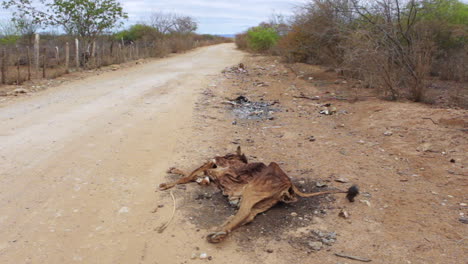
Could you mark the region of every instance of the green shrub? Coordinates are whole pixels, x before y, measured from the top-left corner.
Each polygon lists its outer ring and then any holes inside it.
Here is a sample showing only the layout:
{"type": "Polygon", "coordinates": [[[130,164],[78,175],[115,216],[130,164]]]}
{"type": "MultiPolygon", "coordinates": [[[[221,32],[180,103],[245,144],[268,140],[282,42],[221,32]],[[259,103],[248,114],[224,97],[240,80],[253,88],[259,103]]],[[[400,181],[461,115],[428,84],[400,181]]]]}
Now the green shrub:
{"type": "Polygon", "coordinates": [[[127,30],[124,30],[117,33],[114,36],[116,40],[122,40],[122,38],[125,42],[138,41],[136,40],[149,39],[154,39],[161,35],[158,30],[150,26],[141,24],[137,24],[132,26],[127,30]]]}
{"type": "Polygon", "coordinates": [[[266,27],[256,27],[248,30],[247,35],[248,47],[253,50],[258,52],[262,52],[267,51],[274,47],[280,38],[278,34],[275,29],[266,27]]]}
{"type": "Polygon", "coordinates": [[[9,36],[0,37],[0,45],[9,45],[16,44],[17,42],[21,37],[22,36],[14,35],[7,35],[9,36]]]}

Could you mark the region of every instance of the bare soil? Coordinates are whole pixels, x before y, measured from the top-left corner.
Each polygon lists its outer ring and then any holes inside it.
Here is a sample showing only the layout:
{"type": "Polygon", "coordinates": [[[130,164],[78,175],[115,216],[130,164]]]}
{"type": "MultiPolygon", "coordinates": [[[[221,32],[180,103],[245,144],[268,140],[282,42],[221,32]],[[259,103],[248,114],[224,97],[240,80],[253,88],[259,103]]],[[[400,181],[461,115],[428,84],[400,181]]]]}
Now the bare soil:
{"type": "MultiPolygon", "coordinates": [[[[239,145],[252,161],[278,162],[294,181],[307,191],[318,191],[315,182],[326,183],[329,188],[347,188],[352,184],[359,184],[362,193],[354,204],[339,195],[304,199],[295,204],[280,204],[256,218],[254,222],[235,231],[230,239],[244,252],[250,252],[256,256],[255,261],[261,263],[315,262],[320,263],[351,263],[355,261],[339,258],[333,253],[343,253],[368,258],[377,263],[462,263],[467,255],[467,227],[462,221],[468,213],[467,200],[468,181],[467,154],[468,111],[464,110],[409,102],[392,102],[379,99],[372,90],[360,87],[357,81],[344,79],[322,67],[301,64],[285,65],[274,57],[248,56],[242,61],[249,73],[239,73],[228,68],[207,87],[197,104],[193,137],[180,144],[190,150],[183,155],[183,162],[174,162],[178,166],[192,169],[210,157],[231,152],[239,145]],[[236,108],[225,102],[242,95],[253,102],[274,102],[278,112],[271,113],[274,118],[265,118],[253,108],[249,118],[239,118],[236,108]],[[310,242],[321,241],[313,232],[337,232],[336,242],[318,251],[312,249],[310,242]],[[336,108],[336,113],[329,115],[320,114],[326,103],[336,108]],[[343,209],[351,215],[347,220],[338,216],[343,209]],[[335,182],[340,178],[347,178],[349,183],[335,182]]],[[[178,196],[184,196],[184,215],[203,235],[222,223],[226,218],[235,212],[216,189],[191,184],[176,192],[178,196]]],[[[230,248],[233,242],[228,242],[221,248],[230,248]]]]}
{"type": "Polygon", "coordinates": [[[198,49],[185,54],[116,70],[85,74],[44,90],[15,97],[7,96],[0,104],[0,209],[0,263],[199,263],[210,261],[191,258],[205,252],[216,263],[360,263],[337,257],[333,253],[343,253],[371,259],[373,263],[466,263],[468,226],[463,221],[468,215],[467,110],[404,102],[389,102],[376,98],[373,92],[320,67],[305,65],[284,65],[275,58],[247,55],[236,50],[231,43],[198,49]],[[256,218],[253,223],[239,228],[223,243],[215,245],[206,242],[205,235],[220,225],[235,211],[216,188],[199,186],[195,183],[177,187],[173,191],[177,207],[174,219],[163,233],[156,231],[171,218],[173,202],[169,191],[155,191],[158,184],[174,178],[164,172],[171,166],[192,170],[209,158],[234,151],[239,144],[251,161],[277,162],[302,190],[311,191],[333,188],[345,189],[354,184],[360,185],[361,195],[351,204],[341,194],[299,200],[293,204],[280,204],[256,218]],[[254,102],[274,103],[275,110],[267,115],[256,110],[247,118],[238,115],[227,101],[242,95],[254,102]],[[315,251],[312,244],[335,235],[337,239],[315,251]],[[237,65],[240,61],[246,65],[248,73],[242,73],[223,68],[237,65]],[[320,114],[326,104],[337,109],[332,115],[320,114]],[[337,215],[343,209],[351,216],[345,219],[337,215]],[[336,182],[346,177],[347,183],[336,182]]]}

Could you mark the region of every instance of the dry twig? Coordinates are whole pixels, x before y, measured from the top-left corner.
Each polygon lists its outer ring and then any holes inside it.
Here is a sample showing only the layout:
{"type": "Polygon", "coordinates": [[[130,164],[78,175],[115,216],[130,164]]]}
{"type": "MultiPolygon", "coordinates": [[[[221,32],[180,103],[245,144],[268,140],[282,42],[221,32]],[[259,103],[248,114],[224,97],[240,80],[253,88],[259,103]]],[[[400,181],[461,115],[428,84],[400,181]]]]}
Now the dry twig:
{"type": "Polygon", "coordinates": [[[335,255],[339,257],[346,258],[359,261],[364,262],[370,262],[373,260],[361,257],[348,255],[343,253],[335,253],[335,255]]]}
{"type": "Polygon", "coordinates": [[[158,233],[162,233],[169,225],[173,219],[174,215],[175,215],[176,207],[176,201],[172,191],[171,190],[170,194],[172,198],[173,202],[173,209],[172,214],[168,222],[162,225],[157,229],[158,233]]]}

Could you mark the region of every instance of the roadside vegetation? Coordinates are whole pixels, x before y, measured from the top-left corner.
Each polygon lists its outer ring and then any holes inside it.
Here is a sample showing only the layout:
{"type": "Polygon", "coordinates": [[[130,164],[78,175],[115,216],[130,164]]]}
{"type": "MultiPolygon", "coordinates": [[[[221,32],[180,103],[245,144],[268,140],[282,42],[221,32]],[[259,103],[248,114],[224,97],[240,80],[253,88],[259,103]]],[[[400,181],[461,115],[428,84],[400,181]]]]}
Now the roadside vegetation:
{"type": "Polygon", "coordinates": [[[422,101],[431,103],[435,100],[429,92],[435,81],[446,81],[446,89],[453,89],[453,97],[466,96],[468,77],[468,5],[458,0],[375,0],[371,1],[351,0],[313,0],[304,5],[289,21],[270,21],[237,36],[236,43],[239,48],[253,51],[279,55],[286,61],[322,65],[335,69],[346,78],[355,78],[361,80],[365,87],[373,88],[386,98],[394,100],[401,98],[406,98],[418,102],[422,101]],[[259,27],[263,33],[275,31],[276,36],[264,39],[250,37],[259,27]]]}
{"type": "Polygon", "coordinates": [[[169,54],[183,52],[197,47],[232,41],[230,39],[211,35],[200,35],[196,33],[198,25],[195,19],[189,16],[173,13],[154,12],[149,17],[141,18],[143,22],[122,28],[128,16],[119,1],[113,0],[100,0],[96,1],[82,0],[39,1],[19,0],[0,1],[2,7],[12,12],[12,19],[4,19],[0,21],[0,84],[19,84],[35,78],[53,78],[68,72],[83,69],[92,69],[144,58],[157,57],[163,57],[169,54]],[[38,34],[40,39],[35,39],[38,34]]]}

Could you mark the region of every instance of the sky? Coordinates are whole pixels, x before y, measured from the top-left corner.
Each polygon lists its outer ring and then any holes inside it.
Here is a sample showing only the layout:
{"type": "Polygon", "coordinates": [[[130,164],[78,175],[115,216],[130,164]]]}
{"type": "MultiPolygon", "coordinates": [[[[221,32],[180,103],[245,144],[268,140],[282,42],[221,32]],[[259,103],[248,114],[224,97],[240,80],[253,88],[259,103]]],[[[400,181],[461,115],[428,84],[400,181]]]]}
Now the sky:
{"type": "MultiPolygon", "coordinates": [[[[119,0],[130,17],[126,24],[129,25],[141,22],[148,18],[152,12],[171,12],[190,16],[195,18],[199,25],[197,32],[204,34],[233,34],[242,32],[249,28],[269,19],[272,13],[281,14],[287,16],[291,15],[297,6],[308,0],[158,0],[154,1],[150,0],[119,0]]],[[[0,18],[8,18],[9,14],[7,11],[0,9],[0,18]]]]}
{"type": "Polygon", "coordinates": [[[272,13],[279,13],[285,15],[291,15],[296,7],[302,3],[307,2],[304,0],[210,0],[159,0],[155,1],[147,0],[139,0],[135,1],[129,0],[120,0],[129,16],[129,21],[135,23],[149,16],[152,11],[160,11],[173,12],[191,16],[195,18],[199,24],[199,33],[222,34],[230,34],[242,32],[248,28],[257,25],[261,22],[268,20],[272,13]]]}

